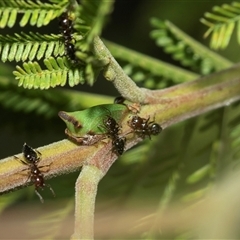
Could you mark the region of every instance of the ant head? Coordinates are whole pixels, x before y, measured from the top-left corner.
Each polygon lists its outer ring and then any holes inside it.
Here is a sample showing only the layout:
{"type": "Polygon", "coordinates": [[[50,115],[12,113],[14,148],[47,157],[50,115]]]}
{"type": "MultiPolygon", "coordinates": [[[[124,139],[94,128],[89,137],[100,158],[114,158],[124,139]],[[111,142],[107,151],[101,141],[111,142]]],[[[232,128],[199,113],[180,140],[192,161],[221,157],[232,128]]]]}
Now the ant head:
{"type": "Polygon", "coordinates": [[[40,158],[35,150],[29,146],[25,143],[23,146],[23,151],[22,149],[24,157],[25,158],[27,162],[31,163],[35,163],[39,161],[40,158]]]}
{"type": "Polygon", "coordinates": [[[116,123],[115,119],[110,116],[107,116],[106,120],[105,118],[104,120],[104,124],[108,127],[115,127],[116,123]]]}
{"type": "Polygon", "coordinates": [[[115,127],[117,123],[116,121],[112,116],[112,114],[110,110],[106,108],[103,108],[109,113],[105,116],[107,117],[103,120],[104,124],[106,127],[111,127],[109,128],[114,127],[115,127]]]}
{"type": "Polygon", "coordinates": [[[59,17],[59,25],[62,29],[66,29],[70,27],[71,27],[72,23],[73,22],[69,19],[68,12],[63,12],[59,17]]]}

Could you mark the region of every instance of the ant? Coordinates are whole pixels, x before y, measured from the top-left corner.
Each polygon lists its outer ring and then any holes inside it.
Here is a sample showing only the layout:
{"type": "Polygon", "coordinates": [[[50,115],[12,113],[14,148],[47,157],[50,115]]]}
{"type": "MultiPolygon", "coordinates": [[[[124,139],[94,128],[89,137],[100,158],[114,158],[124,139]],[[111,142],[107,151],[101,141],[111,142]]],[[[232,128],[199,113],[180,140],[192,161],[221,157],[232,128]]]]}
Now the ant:
{"type": "Polygon", "coordinates": [[[115,138],[117,137],[120,131],[120,127],[119,125],[114,118],[108,115],[106,119],[103,120],[104,128],[108,131],[107,134],[108,135],[110,135],[110,137],[115,138]]]}
{"type": "Polygon", "coordinates": [[[109,137],[111,137],[113,139],[117,138],[121,129],[120,125],[117,122],[111,115],[111,113],[109,109],[105,108],[106,112],[107,110],[109,114],[107,115],[106,116],[103,120],[103,125],[100,125],[99,128],[101,128],[106,129],[104,130],[108,132],[104,133],[109,137]]]}
{"type": "Polygon", "coordinates": [[[37,165],[41,158],[41,154],[42,155],[39,151],[35,150],[31,147],[24,143],[22,151],[23,152],[24,160],[21,159],[15,156],[13,156],[23,164],[28,166],[30,171],[27,181],[30,177],[31,182],[34,183],[35,187],[35,192],[38,196],[41,202],[44,203],[43,197],[42,197],[38,191],[39,187],[40,188],[43,190],[45,186],[49,187],[49,188],[55,198],[55,194],[53,190],[49,184],[45,184],[44,177],[42,173],[37,165]]]}
{"type": "Polygon", "coordinates": [[[77,60],[75,54],[75,47],[72,42],[73,38],[72,37],[72,20],[70,20],[67,12],[63,12],[61,16],[59,18],[59,25],[60,31],[63,36],[63,40],[65,48],[65,51],[68,57],[75,63],[77,62],[77,60]]]}
{"type": "Polygon", "coordinates": [[[118,154],[118,155],[122,155],[124,151],[125,141],[126,143],[126,138],[122,137],[123,138],[119,137],[119,133],[121,130],[121,128],[115,119],[109,115],[107,115],[107,119],[106,117],[103,121],[103,126],[107,131],[106,135],[107,134],[110,138],[111,136],[112,142],[112,147],[113,145],[112,151],[118,154]]]}
{"type": "Polygon", "coordinates": [[[149,122],[150,117],[147,118],[149,119],[142,118],[136,115],[135,116],[134,115],[130,121],[128,121],[128,125],[133,129],[133,131],[139,135],[143,138],[147,135],[151,140],[151,135],[158,135],[162,130],[161,126],[153,121],[151,121],[149,122]]]}

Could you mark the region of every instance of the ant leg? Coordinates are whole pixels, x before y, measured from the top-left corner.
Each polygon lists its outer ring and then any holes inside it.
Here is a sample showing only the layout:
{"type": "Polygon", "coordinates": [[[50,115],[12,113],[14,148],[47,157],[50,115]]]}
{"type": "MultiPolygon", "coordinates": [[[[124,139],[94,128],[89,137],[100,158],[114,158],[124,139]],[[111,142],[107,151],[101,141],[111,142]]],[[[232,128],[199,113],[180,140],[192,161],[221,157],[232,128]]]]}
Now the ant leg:
{"type": "Polygon", "coordinates": [[[56,197],[56,195],[50,184],[46,184],[46,185],[50,190],[51,191],[53,196],[56,197]]]}
{"type": "Polygon", "coordinates": [[[148,136],[151,141],[151,135],[152,134],[148,133],[148,136]]]}
{"type": "Polygon", "coordinates": [[[42,155],[43,154],[36,149],[34,149],[35,153],[36,151],[41,157],[42,155]]]}
{"type": "Polygon", "coordinates": [[[45,168],[43,167],[48,167],[48,169],[43,171],[42,169],[41,172],[45,173],[49,171],[49,167],[51,166],[52,162],[49,164],[38,167],[38,169],[45,168]]]}
{"type": "MultiPolygon", "coordinates": [[[[14,156],[15,159],[25,165],[28,165],[26,162],[16,156],[14,156]]],[[[25,182],[26,184],[31,177],[31,174],[29,174],[27,179],[26,180],[25,182]]],[[[21,172],[24,171],[28,170],[26,169],[22,169],[21,172]]]]}
{"type": "Polygon", "coordinates": [[[35,187],[35,192],[36,194],[39,198],[42,204],[43,202],[44,204],[44,199],[43,198],[40,194],[36,188],[35,187]]]}
{"type": "Polygon", "coordinates": [[[21,159],[16,156],[14,156],[15,159],[25,165],[28,165],[28,163],[21,159]]]}

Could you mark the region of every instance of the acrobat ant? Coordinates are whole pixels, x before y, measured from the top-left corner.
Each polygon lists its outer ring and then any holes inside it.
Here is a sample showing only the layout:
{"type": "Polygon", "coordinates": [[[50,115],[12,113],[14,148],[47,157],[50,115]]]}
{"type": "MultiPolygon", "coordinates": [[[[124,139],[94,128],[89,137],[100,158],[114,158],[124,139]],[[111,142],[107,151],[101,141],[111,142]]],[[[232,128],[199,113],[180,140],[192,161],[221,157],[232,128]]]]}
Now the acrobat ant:
{"type": "Polygon", "coordinates": [[[114,118],[108,115],[106,119],[103,120],[104,128],[108,131],[107,134],[108,136],[109,134],[111,138],[115,138],[119,136],[118,135],[120,131],[120,127],[119,125],[114,118]]]}
{"type": "Polygon", "coordinates": [[[103,126],[107,131],[106,135],[108,135],[112,140],[112,147],[113,145],[112,151],[119,155],[121,155],[123,154],[126,140],[127,139],[123,137],[119,137],[119,133],[121,130],[121,128],[115,119],[109,115],[107,115],[107,116],[103,121],[103,126]]]}
{"type": "Polygon", "coordinates": [[[40,162],[41,156],[42,155],[39,151],[35,150],[31,147],[25,143],[24,143],[22,151],[23,152],[24,160],[21,159],[15,156],[13,156],[23,164],[28,166],[30,171],[27,181],[28,181],[29,177],[31,181],[35,186],[35,192],[38,196],[41,202],[44,203],[44,199],[43,198],[38,191],[39,187],[40,188],[43,190],[45,186],[49,187],[49,188],[55,198],[55,194],[53,190],[50,185],[51,184],[45,184],[44,177],[38,166],[37,167],[39,160],[40,162]]]}
{"type": "Polygon", "coordinates": [[[147,135],[151,140],[151,135],[158,135],[162,130],[161,126],[153,121],[151,121],[149,122],[150,117],[147,118],[149,119],[142,118],[136,115],[135,116],[134,115],[130,121],[128,121],[128,125],[132,128],[134,132],[138,134],[139,136],[143,138],[147,135]]]}
{"type": "Polygon", "coordinates": [[[120,127],[118,123],[117,123],[115,119],[110,116],[107,116],[107,118],[103,120],[104,126],[108,131],[107,134],[108,135],[112,138],[113,152],[117,153],[118,155],[122,155],[123,153],[126,140],[126,138],[123,138],[119,137],[120,127]]]}
{"type": "Polygon", "coordinates": [[[61,16],[59,18],[59,25],[60,31],[63,36],[63,40],[65,48],[66,55],[75,63],[77,62],[77,60],[75,54],[75,47],[72,42],[73,41],[72,34],[72,20],[69,19],[69,17],[68,12],[63,12],[61,16]]]}

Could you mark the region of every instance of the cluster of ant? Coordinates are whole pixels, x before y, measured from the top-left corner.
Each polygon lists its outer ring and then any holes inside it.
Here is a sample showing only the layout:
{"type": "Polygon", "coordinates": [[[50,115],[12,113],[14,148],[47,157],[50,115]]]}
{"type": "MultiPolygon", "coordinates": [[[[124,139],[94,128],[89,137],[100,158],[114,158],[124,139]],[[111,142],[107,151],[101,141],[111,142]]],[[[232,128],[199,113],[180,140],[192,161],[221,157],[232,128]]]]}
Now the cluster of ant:
{"type": "Polygon", "coordinates": [[[35,192],[39,198],[42,203],[44,202],[43,198],[39,192],[38,190],[39,188],[43,190],[45,186],[49,187],[49,188],[52,193],[54,197],[56,195],[50,185],[45,183],[43,174],[42,173],[39,169],[45,166],[38,167],[38,164],[41,158],[41,154],[39,151],[35,150],[31,147],[24,143],[22,151],[23,153],[24,160],[21,159],[15,156],[16,159],[18,160],[23,164],[28,166],[29,171],[29,175],[26,181],[28,181],[30,178],[31,182],[35,185],[35,192]]]}
{"type": "Polygon", "coordinates": [[[69,18],[68,12],[64,12],[59,18],[59,24],[60,32],[62,35],[65,48],[65,52],[66,54],[70,59],[73,63],[77,63],[77,60],[75,54],[75,47],[73,43],[72,32],[73,34],[72,27],[72,20],[70,19],[69,18]]]}
{"type": "MultiPolygon", "coordinates": [[[[146,118],[142,118],[138,115],[134,115],[127,123],[132,130],[131,132],[133,132],[139,136],[139,137],[144,138],[147,136],[151,139],[151,135],[158,135],[162,130],[161,126],[153,121],[149,121],[151,117],[146,118]]],[[[106,134],[112,138],[113,152],[117,153],[118,155],[122,155],[124,151],[126,141],[126,137],[119,137],[120,130],[120,126],[119,125],[114,118],[108,115],[106,119],[105,118],[103,122],[105,129],[109,130],[106,134]]],[[[125,99],[122,97],[116,97],[114,101],[115,104],[124,104],[125,99]]]]}
{"type": "MultiPolygon", "coordinates": [[[[45,183],[43,174],[39,169],[45,166],[38,167],[38,164],[41,159],[41,153],[24,143],[22,151],[23,153],[24,160],[21,159],[15,156],[15,158],[23,164],[28,166],[29,171],[29,175],[26,181],[30,180],[35,186],[35,192],[38,196],[41,202],[44,202],[43,198],[37,189],[43,189],[47,186],[55,197],[55,194],[53,190],[50,185],[45,183]]],[[[131,132],[136,133],[139,137],[144,138],[147,136],[151,139],[151,135],[158,135],[162,130],[161,126],[153,121],[149,121],[150,117],[146,119],[141,117],[135,114],[128,122],[129,127],[133,130],[131,132]]],[[[112,151],[118,155],[122,155],[124,151],[126,140],[126,138],[120,136],[121,128],[115,119],[112,116],[108,115],[103,121],[103,126],[107,131],[106,135],[108,135],[112,140],[112,151]]],[[[123,104],[124,100],[117,98],[114,103],[123,104]]]]}

